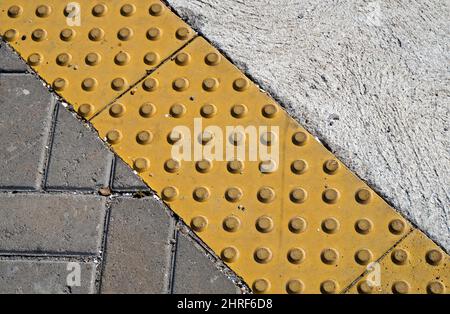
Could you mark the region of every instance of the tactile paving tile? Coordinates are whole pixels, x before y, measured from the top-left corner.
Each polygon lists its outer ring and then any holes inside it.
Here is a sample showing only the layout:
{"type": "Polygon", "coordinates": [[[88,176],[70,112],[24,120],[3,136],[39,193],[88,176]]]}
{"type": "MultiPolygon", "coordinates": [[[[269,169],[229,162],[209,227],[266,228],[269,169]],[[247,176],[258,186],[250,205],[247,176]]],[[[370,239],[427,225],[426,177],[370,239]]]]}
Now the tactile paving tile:
{"type": "Polygon", "coordinates": [[[165,6],[161,1],[112,0],[106,1],[84,0],[79,2],[79,10],[70,5],[77,2],[54,0],[37,1],[21,0],[2,0],[0,4],[0,33],[40,75],[82,115],[88,117],[124,92],[130,86],[142,78],[153,68],[180,48],[195,35],[194,31],[165,6]],[[77,20],[74,16],[81,16],[77,20]]]}
{"type": "MultiPolygon", "coordinates": [[[[180,215],[219,256],[258,293],[337,293],[342,291],[364,272],[368,263],[376,260],[410,232],[411,226],[363,182],[354,175],[312,136],[296,122],[272,99],[254,84],[203,38],[198,37],[172,58],[147,77],[142,83],[91,120],[101,137],[107,140],[117,154],[137,171],[146,183],[158,192],[174,211],[180,215]],[[244,160],[224,161],[201,159],[190,161],[172,159],[171,149],[184,141],[211,148],[219,142],[220,134],[211,129],[204,131],[207,126],[217,126],[219,130],[239,126],[269,126],[255,137],[262,147],[275,148],[278,141],[280,160],[258,157],[255,161],[244,160]],[[194,118],[202,118],[203,127],[197,135],[194,130],[194,118]],[[178,125],[186,127],[192,132],[191,138],[180,129],[173,131],[178,125]],[[279,165],[275,172],[263,171],[274,162],[279,165]]],[[[236,144],[245,137],[223,135],[224,142],[236,144]]],[[[252,136],[248,136],[244,146],[248,150],[252,136]]]]}
{"type": "Polygon", "coordinates": [[[424,293],[435,294],[440,294],[449,293],[450,285],[450,257],[422,233],[418,230],[414,230],[397,246],[379,261],[380,269],[380,281],[376,284],[376,274],[371,272],[356,283],[348,292],[364,294],[377,293],[390,294],[388,293],[403,294],[409,293],[420,294],[424,293]]]}

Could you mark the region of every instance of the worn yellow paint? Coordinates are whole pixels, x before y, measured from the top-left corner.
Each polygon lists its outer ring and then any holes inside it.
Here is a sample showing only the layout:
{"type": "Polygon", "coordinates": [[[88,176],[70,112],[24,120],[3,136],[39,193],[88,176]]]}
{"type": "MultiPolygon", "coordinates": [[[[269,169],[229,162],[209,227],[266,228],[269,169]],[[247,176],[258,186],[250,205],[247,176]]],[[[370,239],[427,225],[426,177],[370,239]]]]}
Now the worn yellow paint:
{"type": "Polygon", "coordinates": [[[450,285],[450,257],[422,233],[418,230],[415,230],[410,234],[379,261],[380,269],[380,278],[379,285],[376,280],[375,268],[358,281],[349,289],[349,293],[382,293],[386,294],[393,293],[412,293],[416,294],[429,293],[449,293],[450,285]]]}
{"type": "MultiPolygon", "coordinates": [[[[355,254],[360,250],[369,250],[369,261],[378,258],[405,235],[411,226],[341,163],[311,135],[296,122],[272,99],[255,85],[203,38],[197,38],[178,54],[160,67],[138,86],[90,121],[102,137],[109,140],[115,152],[137,171],[147,184],[157,191],[170,204],[171,208],[195,229],[202,239],[257,291],[273,293],[302,291],[312,293],[331,291],[338,292],[345,288],[363,272],[366,266],[356,263],[355,254]],[[212,168],[204,174],[196,169],[196,161],[179,161],[179,165],[165,164],[171,157],[172,144],[166,138],[176,126],[187,126],[192,132],[192,142],[199,141],[199,134],[194,134],[194,118],[202,118],[202,127],[216,126],[225,131],[227,126],[260,126],[279,126],[280,159],[278,171],[263,174],[259,169],[261,160],[243,161],[244,169],[236,173],[230,172],[227,161],[211,161],[212,168]],[[301,218],[306,224],[306,231],[298,233],[292,232],[288,226],[294,218],[301,218]],[[370,221],[371,229],[367,234],[356,232],[355,225],[361,218],[370,221]],[[242,198],[234,202],[226,199],[226,193],[231,187],[242,190],[242,198]],[[325,203],[323,194],[331,188],[338,192],[339,196],[335,203],[325,203]],[[404,229],[396,235],[389,230],[389,223],[397,219],[404,224],[404,229]],[[294,173],[292,163],[300,159],[308,165],[303,174],[294,173]],[[144,118],[141,113],[143,104],[152,104],[154,115],[144,118]],[[357,201],[356,193],[362,189],[370,197],[366,204],[357,201]],[[152,134],[152,141],[144,145],[139,142],[138,133],[152,134]],[[301,145],[294,144],[293,136],[300,131],[307,140],[301,145]],[[243,117],[237,118],[236,105],[243,105],[248,109],[243,117]],[[306,200],[301,199],[305,193],[298,192],[297,201],[291,192],[300,188],[306,192],[306,200]],[[210,105],[214,105],[216,113],[210,117],[205,113],[215,112],[210,105]],[[247,88],[242,91],[236,90],[247,84],[247,88]],[[218,59],[217,65],[207,64],[218,59]],[[227,231],[237,225],[237,231],[227,231]],[[334,254],[338,259],[332,262],[334,254]]],[[[297,173],[303,163],[297,162],[297,173]]],[[[248,150],[250,140],[245,144],[248,150]]],[[[211,143],[218,140],[217,135],[211,143]]]]}
{"type": "Polygon", "coordinates": [[[186,43],[195,35],[194,31],[159,1],[134,1],[112,0],[106,1],[86,0],[80,1],[80,25],[67,25],[73,20],[67,18],[66,6],[73,1],[49,0],[44,1],[12,0],[0,1],[0,33],[47,83],[54,85],[55,90],[80,112],[83,116],[88,117],[112,101],[130,86],[146,75],[148,70],[152,69],[186,43]],[[160,32],[158,38],[152,37],[158,33],[156,29],[160,32]],[[150,53],[149,58],[144,61],[145,56],[150,53]],[[113,81],[117,84],[113,89],[113,81]]]}

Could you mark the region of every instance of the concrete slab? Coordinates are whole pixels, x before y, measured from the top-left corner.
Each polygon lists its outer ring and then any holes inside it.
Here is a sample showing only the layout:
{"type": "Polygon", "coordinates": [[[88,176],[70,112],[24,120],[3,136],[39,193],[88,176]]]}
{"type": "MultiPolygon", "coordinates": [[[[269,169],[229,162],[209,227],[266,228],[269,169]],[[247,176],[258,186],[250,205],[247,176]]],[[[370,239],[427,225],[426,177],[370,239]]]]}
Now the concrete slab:
{"type": "Polygon", "coordinates": [[[116,156],[114,173],[112,187],[114,191],[125,192],[149,191],[149,189],[139,177],[138,175],[134,174],[132,169],[119,158],[116,156]]]}
{"type": "Polygon", "coordinates": [[[13,53],[11,48],[9,48],[1,39],[0,42],[0,72],[25,72],[27,69],[26,63],[22,61],[17,55],[13,53]]]}
{"type": "Polygon", "coordinates": [[[0,263],[0,294],[80,294],[94,293],[94,279],[95,265],[91,263],[79,263],[56,261],[41,261],[19,260],[2,260],[0,263]],[[79,282],[77,282],[77,278],[72,276],[78,276],[73,272],[79,270],[79,282]]]}
{"type": "Polygon", "coordinates": [[[59,105],[57,118],[55,128],[52,150],[50,156],[46,187],[51,190],[57,190],[74,189],[95,191],[102,187],[108,187],[111,170],[111,166],[113,155],[103,144],[96,133],[84,125],[73,116],[74,115],[61,105],[59,105]]]}
{"type": "Polygon", "coordinates": [[[0,194],[0,253],[20,253],[24,252],[35,253],[90,254],[94,255],[98,253],[103,232],[104,216],[104,198],[94,196],[72,195],[24,194],[6,194],[0,194]]]}
{"type": "Polygon", "coordinates": [[[399,2],[373,1],[316,1],[262,0],[232,1],[206,0],[201,1],[167,0],[191,25],[203,33],[234,60],[237,64],[283,104],[288,112],[328,146],[341,160],[399,210],[448,251],[450,251],[450,158],[449,113],[450,81],[448,56],[450,51],[449,26],[450,5],[444,1],[399,2]]]}
{"type": "Polygon", "coordinates": [[[173,220],[163,206],[151,197],[141,199],[125,198],[120,197],[113,200],[111,204],[111,212],[106,250],[106,259],[101,288],[101,293],[168,293],[170,274],[171,239],[173,235],[173,220]]]}
{"type": "Polygon", "coordinates": [[[37,189],[42,179],[46,147],[50,133],[51,119],[54,107],[54,98],[39,81],[31,75],[19,74],[0,74],[0,141],[2,148],[0,152],[0,188],[17,190],[28,189],[37,189]]]}
{"type": "Polygon", "coordinates": [[[239,292],[238,288],[222,273],[217,271],[213,263],[190,237],[182,233],[179,233],[175,261],[175,266],[173,284],[173,293],[178,294],[235,294],[239,292]]]}

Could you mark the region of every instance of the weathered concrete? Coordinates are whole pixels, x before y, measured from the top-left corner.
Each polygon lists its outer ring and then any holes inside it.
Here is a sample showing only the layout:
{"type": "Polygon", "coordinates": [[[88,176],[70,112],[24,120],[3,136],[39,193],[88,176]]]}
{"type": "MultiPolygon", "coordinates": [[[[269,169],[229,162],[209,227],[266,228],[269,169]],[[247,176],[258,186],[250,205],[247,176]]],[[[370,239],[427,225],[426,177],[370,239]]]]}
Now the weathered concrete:
{"type": "Polygon", "coordinates": [[[123,198],[117,198],[112,202],[106,250],[106,261],[102,284],[102,293],[168,293],[171,247],[170,240],[173,236],[174,222],[164,207],[151,196],[143,199],[123,198]]]}
{"type": "Polygon", "coordinates": [[[97,190],[102,187],[108,186],[110,175],[113,155],[103,144],[96,133],[76,119],[67,109],[60,105],[58,112],[53,143],[52,151],[50,155],[49,166],[46,185],[48,189],[57,190],[68,189],[97,190]]]}
{"type": "Polygon", "coordinates": [[[15,74],[0,74],[0,141],[1,145],[0,154],[0,189],[37,189],[42,180],[46,146],[50,135],[51,119],[55,101],[53,97],[40,82],[31,75],[15,74]]]}
{"type": "Polygon", "coordinates": [[[9,260],[2,260],[0,263],[0,294],[63,294],[94,293],[94,277],[95,265],[91,263],[77,263],[78,265],[68,264],[74,262],[52,261],[31,261],[9,260]],[[79,268],[80,280],[78,285],[76,278],[77,274],[72,272],[79,268]]]}
{"type": "Polygon", "coordinates": [[[332,1],[248,0],[244,1],[218,0],[167,0],[181,15],[229,55],[244,70],[281,101],[291,115],[327,144],[341,160],[379,192],[400,211],[450,252],[450,138],[448,129],[450,125],[450,93],[449,48],[450,9],[448,1],[368,1],[358,0],[332,1]]]}
{"type": "Polygon", "coordinates": [[[145,184],[140,178],[139,176],[135,174],[131,168],[120,159],[121,158],[116,157],[115,162],[115,167],[114,171],[112,187],[114,191],[127,192],[145,191],[149,191],[149,188],[145,184]]]}
{"type": "Polygon", "coordinates": [[[178,294],[234,294],[239,292],[238,288],[222,273],[217,272],[213,263],[198,246],[199,245],[195,243],[187,236],[180,232],[178,236],[177,248],[175,260],[175,267],[173,283],[173,293],[178,294]]]}
{"type": "Polygon", "coordinates": [[[39,253],[89,254],[94,255],[99,252],[104,220],[104,198],[94,196],[72,195],[21,194],[13,194],[1,193],[0,198],[0,253],[22,253],[26,252],[39,253]]]}
{"type": "Polygon", "coordinates": [[[0,72],[24,72],[28,69],[26,65],[17,55],[13,53],[11,48],[9,48],[0,38],[0,72]]]}

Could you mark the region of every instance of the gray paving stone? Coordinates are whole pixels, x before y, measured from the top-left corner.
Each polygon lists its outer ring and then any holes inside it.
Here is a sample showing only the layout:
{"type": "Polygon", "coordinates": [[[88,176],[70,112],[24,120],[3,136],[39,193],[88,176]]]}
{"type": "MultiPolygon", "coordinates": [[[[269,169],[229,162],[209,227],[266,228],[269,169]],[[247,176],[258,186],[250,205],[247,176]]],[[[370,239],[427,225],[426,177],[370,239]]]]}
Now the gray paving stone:
{"type": "Polygon", "coordinates": [[[77,119],[65,108],[61,105],[59,105],[52,150],[50,157],[46,187],[51,190],[78,189],[94,191],[109,185],[109,180],[113,155],[104,145],[98,137],[98,135],[77,119]]]}
{"type": "Polygon", "coordinates": [[[8,260],[2,260],[0,263],[0,293],[5,294],[65,294],[70,293],[79,294],[94,293],[94,278],[95,266],[91,263],[78,263],[79,267],[79,282],[77,282],[75,272],[78,267],[65,262],[51,261],[30,261],[8,260]]]}
{"type": "Polygon", "coordinates": [[[223,274],[216,268],[214,264],[189,237],[179,232],[175,262],[175,268],[173,284],[173,293],[178,294],[190,293],[193,294],[234,294],[238,293],[237,287],[223,274]]]}
{"type": "Polygon", "coordinates": [[[45,156],[45,147],[47,143],[50,131],[51,121],[55,100],[41,83],[31,75],[21,74],[0,74],[0,189],[36,189],[41,181],[45,156]]]}
{"type": "Polygon", "coordinates": [[[114,191],[127,192],[147,191],[149,189],[137,175],[132,172],[131,168],[120,159],[116,157],[114,174],[112,187],[114,191]]]}
{"type": "Polygon", "coordinates": [[[111,205],[111,212],[107,242],[105,268],[103,274],[101,293],[167,293],[169,280],[171,247],[170,242],[173,232],[173,220],[162,206],[153,197],[139,199],[127,198],[116,198],[111,205]]]}
{"type": "Polygon", "coordinates": [[[25,72],[27,69],[26,63],[22,61],[17,55],[13,53],[12,49],[8,47],[5,43],[0,40],[0,72],[25,72]]]}
{"type": "Polygon", "coordinates": [[[6,194],[0,194],[0,252],[16,252],[71,253],[78,254],[83,253],[98,254],[104,223],[104,198],[95,196],[77,195],[21,194],[6,194]]]}

